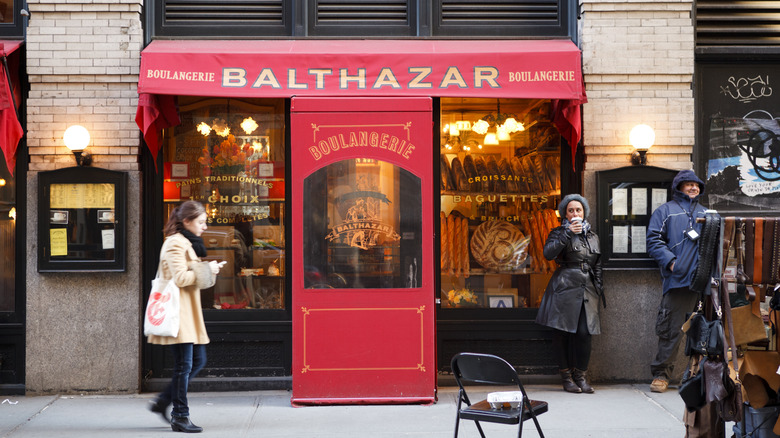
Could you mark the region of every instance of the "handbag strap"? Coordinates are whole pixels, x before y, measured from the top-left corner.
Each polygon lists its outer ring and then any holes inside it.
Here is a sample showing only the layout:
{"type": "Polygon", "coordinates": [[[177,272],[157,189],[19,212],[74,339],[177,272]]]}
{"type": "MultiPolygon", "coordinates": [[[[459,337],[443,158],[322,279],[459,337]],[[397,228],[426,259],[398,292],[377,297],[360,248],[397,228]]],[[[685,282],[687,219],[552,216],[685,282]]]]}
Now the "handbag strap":
{"type": "MultiPolygon", "coordinates": [[[[721,254],[719,260],[717,288],[713,288],[713,293],[717,293],[719,298],[712,297],[714,304],[717,300],[720,303],[716,309],[719,316],[723,315],[723,319],[727,327],[728,334],[724,333],[724,337],[728,337],[728,339],[724,339],[723,346],[723,360],[728,362],[728,349],[731,348],[732,354],[732,365],[735,371],[736,381],[740,382],[736,358],[737,352],[733,330],[733,323],[730,302],[727,291],[725,288],[725,279],[723,275],[723,267],[733,239],[725,239],[723,227],[721,227],[721,235],[723,244],[719,246],[719,251],[725,253],[725,257],[721,254]]],[[[726,232],[731,231],[733,234],[735,221],[734,218],[726,218],[726,224],[731,223],[732,225],[731,230],[726,230],[726,232]]]]}

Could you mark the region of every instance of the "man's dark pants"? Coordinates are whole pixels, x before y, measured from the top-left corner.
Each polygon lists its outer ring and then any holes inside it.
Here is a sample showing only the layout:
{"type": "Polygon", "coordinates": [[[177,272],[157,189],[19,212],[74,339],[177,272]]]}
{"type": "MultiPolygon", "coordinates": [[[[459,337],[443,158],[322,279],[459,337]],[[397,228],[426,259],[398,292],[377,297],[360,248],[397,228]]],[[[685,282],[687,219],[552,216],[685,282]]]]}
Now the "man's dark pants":
{"type": "Polygon", "coordinates": [[[694,311],[700,295],[687,288],[675,288],[668,291],[663,297],[658,309],[656,324],[656,334],[658,338],[658,347],[656,356],[651,365],[651,371],[654,378],[662,378],[668,381],[672,376],[679,349],[679,345],[684,336],[681,330],[687,314],[694,311]]]}

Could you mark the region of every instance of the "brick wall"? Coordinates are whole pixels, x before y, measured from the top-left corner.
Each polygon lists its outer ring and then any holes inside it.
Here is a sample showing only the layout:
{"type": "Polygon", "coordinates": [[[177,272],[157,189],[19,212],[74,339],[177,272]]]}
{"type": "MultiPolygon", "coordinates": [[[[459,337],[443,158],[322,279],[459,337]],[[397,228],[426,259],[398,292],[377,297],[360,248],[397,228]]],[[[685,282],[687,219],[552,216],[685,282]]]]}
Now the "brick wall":
{"type": "Polygon", "coordinates": [[[48,170],[75,165],[73,156],[63,143],[62,136],[65,129],[72,124],[81,124],[91,132],[91,142],[88,149],[93,155],[93,165],[114,170],[139,170],[139,131],[134,122],[137,99],[136,88],[143,37],[141,22],[142,0],[79,0],[78,4],[60,0],[28,0],[30,15],[27,39],[27,69],[31,89],[27,104],[27,141],[30,157],[30,170],[48,170]]]}
{"type": "Polygon", "coordinates": [[[633,126],[643,123],[655,128],[656,142],[648,153],[648,164],[661,167],[678,168],[690,168],[692,148],[694,144],[694,104],[692,86],[694,63],[694,31],[691,17],[692,3],[688,1],[632,1],[586,0],[582,4],[582,45],[585,80],[589,102],[583,107],[584,127],[583,142],[586,154],[586,171],[595,171],[630,165],[629,157],[633,150],[628,141],[628,135],[633,126]]]}

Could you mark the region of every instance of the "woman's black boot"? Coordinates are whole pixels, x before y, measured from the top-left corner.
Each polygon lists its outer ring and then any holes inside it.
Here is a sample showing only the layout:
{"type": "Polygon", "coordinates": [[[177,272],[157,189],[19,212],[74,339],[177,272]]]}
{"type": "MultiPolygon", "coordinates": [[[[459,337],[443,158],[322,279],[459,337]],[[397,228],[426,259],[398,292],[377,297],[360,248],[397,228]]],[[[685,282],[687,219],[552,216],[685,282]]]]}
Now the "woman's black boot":
{"type": "Polygon", "coordinates": [[[566,392],[577,393],[581,393],[582,389],[573,381],[572,374],[572,369],[566,369],[564,370],[560,370],[560,374],[562,378],[563,388],[566,392]]]}
{"type": "Polygon", "coordinates": [[[171,423],[172,430],[175,431],[189,433],[199,433],[204,430],[200,427],[195,425],[190,421],[189,417],[182,417],[172,416],[171,423]]]}
{"type": "Polygon", "coordinates": [[[150,409],[152,412],[157,413],[161,415],[164,421],[170,423],[170,419],[168,416],[167,409],[170,403],[162,402],[159,398],[150,404],[150,409]]]}
{"type": "Polygon", "coordinates": [[[587,393],[591,394],[595,392],[594,388],[588,383],[587,378],[587,370],[581,370],[574,368],[572,372],[573,379],[576,384],[581,390],[583,393],[587,393]]]}

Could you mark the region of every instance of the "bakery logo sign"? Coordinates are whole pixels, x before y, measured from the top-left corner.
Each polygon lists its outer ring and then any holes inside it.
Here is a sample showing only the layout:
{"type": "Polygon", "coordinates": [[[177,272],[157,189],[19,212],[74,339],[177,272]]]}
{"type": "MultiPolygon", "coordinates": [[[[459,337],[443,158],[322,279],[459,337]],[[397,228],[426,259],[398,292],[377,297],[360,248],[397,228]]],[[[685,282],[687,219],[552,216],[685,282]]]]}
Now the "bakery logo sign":
{"type": "Polygon", "coordinates": [[[337,207],[346,205],[350,205],[346,210],[344,221],[334,227],[326,237],[329,242],[339,241],[350,246],[366,250],[388,241],[400,241],[400,236],[391,225],[385,223],[380,220],[380,211],[382,204],[390,204],[390,200],[384,194],[374,191],[356,191],[337,197],[334,201],[337,207]]]}
{"type": "Polygon", "coordinates": [[[410,135],[411,122],[403,124],[390,124],[377,127],[320,125],[312,124],[313,134],[313,144],[307,148],[313,158],[317,161],[330,154],[348,150],[352,148],[365,148],[367,154],[371,154],[370,149],[383,150],[397,155],[409,161],[416,148],[411,142],[410,135]]]}

